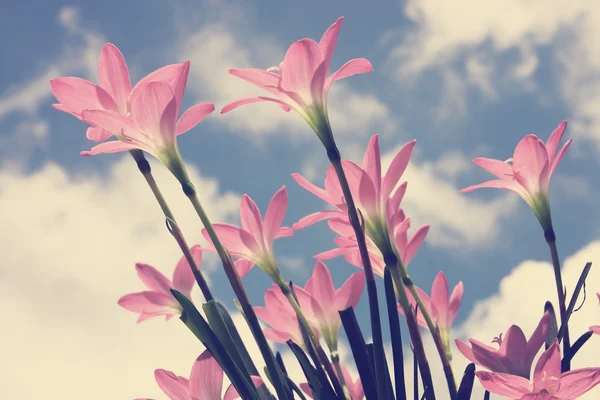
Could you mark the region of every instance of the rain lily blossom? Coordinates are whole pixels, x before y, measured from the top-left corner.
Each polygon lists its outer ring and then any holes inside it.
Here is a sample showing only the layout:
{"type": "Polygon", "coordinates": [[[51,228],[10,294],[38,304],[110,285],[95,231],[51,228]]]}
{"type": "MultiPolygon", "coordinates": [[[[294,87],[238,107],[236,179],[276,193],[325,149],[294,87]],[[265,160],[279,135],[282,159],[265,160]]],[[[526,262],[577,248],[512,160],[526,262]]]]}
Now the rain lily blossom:
{"type": "MultiPolygon", "coordinates": [[[[342,165],[347,177],[348,183],[357,207],[360,211],[364,220],[365,232],[383,252],[390,251],[394,228],[397,222],[404,220],[404,214],[396,215],[400,210],[400,205],[407,188],[406,182],[398,185],[399,181],[406,169],[416,142],[412,141],[403,146],[395,156],[386,172],[382,174],[380,150],[378,135],[374,134],[368,143],[361,166],[349,161],[343,160],[342,165]]],[[[317,187],[299,174],[292,174],[293,178],[304,188],[334,207],[334,209],[316,212],[303,218],[292,227],[296,230],[302,229],[322,220],[333,218],[348,219],[347,215],[348,209],[335,169],[332,165],[328,170],[323,188],[317,187]]]]}
{"type": "Polygon", "coordinates": [[[503,339],[501,334],[492,341],[499,345],[499,349],[488,346],[474,339],[469,339],[471,347],[456,338],[456,345],[460,352],[468,359],[475,364],[486,368],[493,372],[515,375],[529,380],[532,364],[534,359],[539,350],[544,343],[550,326],[550,314],[545,312],[529,340],[526,339],[524,334],[520,327],[513,325],[507,331],[503,339]]]}
{"type": "MultiPolygon", "coordinates": [[[[440,271],[435,278],[432,285],[431,293],[431,297],[426,294],[421,288],[415,287],[428,313],[439,330],[443,345],[450,359],[450,330],[461,304],[464,291],[464,287],[462,281],[457,284],[449,296],[448,282],[444,272],[440,271]]],[[[428,327],[427,322],[421,313],[417,313],[417,320],[418,324],[426,328],[428,327]]],[[[410,291],[406,291],[412,309],[418,306],[410,291]]],[[[404,310],[398,305],[397,307],[399,312],[404,315],[404,310]]]]}
{"type": "Polygon", "coordinates": [[[274,97],[264,96],[258,96],[240,99],[232,102],[223,107],[220,113],[226,113],[242,105],[259,102],[268,101],[276,103],[286,112],[294,109],[304,118],[328,149],[334,144],[327,111],[327,98],[331,85],[336,81],[353,75],[367,73],[373,70],[371,63],[363,58],[350,60],[335,72],[327,76],[340,29],[344,18],[341,17],[327,29],[318,43],[311,39],[307,38],[299,40],[292,44],[287,51],[283,60],[278,67],[272,67],[266,70],[254,69],[232,69],[228,72],[269,92],[274,97]]]}
{"type": "MultiPolygon", "coordinates": [[[[304,346],[304,342],[302,332],[299,325],[297,314],[277,284],[275,284],[265,292],[265,306],[254,306],[253,308],[257,316],[272,327],[263,329],[266,338],[274,342],[284,344],[290,339],[297,344],[304,346]]],[[[294,290],[298,298],[300,307],[307,316],[310,325],[317,338],[320,338],[320,332],[313,318],[310,318],[308,312],[317,307],[317,304],[311,304],[314,300],[311,295],[305,292],[305,290],[294,285],[294,290]]]]}
{"type": "Polygon", "coordinates": [[[110,44],[105,46],[100,58],[99,68],[100,86],[78,78],[59,78],[51,82],[54,94],[60,102],[55,108],[72,114],[96,128],[88,131],[88,137],[97,140],[103,140],[114,134],[119,140],[99,143],[89,151],[80,152],[84,156],[135,150],[143,150],[153,155],[169,168],[178,179],[188,181],[175,137],[196,126],[204,117],[214,111],[214,103],[201,103],[190,108],[178,119],[190,65],[189,61],[179,65],[165,67],[145,77],[132,90],[126,65],[122,55],[117,48],[110,44]]]}
{"type": "Polygon", "coordinates": [[[533,400],[573,400],[578,398],[600,383],[600,368],[585,368],[561,373],[561,356],[558,341],[555,339],[553,344],[542,354],[535,367],[532,381],[521,376],[483,371],[475,372],[483,387],[491,393],[512,399],[533,400]]]}
{"type": "MultiPolygon", "coordinates": [[[[195,280],[193,273],[185,257],[181,257],[174,270],[173,276],[173,280],[171,281],[155,268],[149,265],[140,263],[136,264],[135,268],[139,277],[142,281],[150,290],[124,295],[118,300],[118,304],[122,307],[128,310],[139,314],[138,323],[157,316],[164,315],[167,321],[175,315],[181,315],[182,308],[178,301],[173,297],[170,291],[171,288],[176,289],[189,299],[195,280]]],[[[190,250],[196,266],[200,266],[202,259],[202,251],[199,245],[195,245],[190,250]]]]}
{"type": "MultiPolygon", "coordinates": [[[[349,393],[351,400],[364,400],[364,393],[360,377],[355,380],[352,377],[349,372],[343,364],[340,364],[340,369],[341,369],[344,381],[349,393]]],[[[300,388],[311,398],[313,398],[312,391],[308,383],[301,383],[300,388]]],[[[336,373],[336,377],[338,374],[337,369],[334,369],[336,373]]]]}
{"type": "MultiPolygon", "coordinates": [[[[256,203],[247,195],[243,196],[240,208],[241,228],[230,224],[220,223],[213,224],[213,227],[222,243],[232,256],[246,261],[246,274],[252,265],[256,265],[268,274],[276,283],[286,285],[277,266],[273,250],[273,241],[278,238],[292,236],[293,232],[292,228],[281,226],[287,210],[288,196],[285,185],[275,193],[270,202],[263,220],[256,203]]],[[[208,242],[213,245],[205,228],[202,233],[208,242]]]]}
{"type": "MultiPolygon", "coordinates": [[[[596,325],[594,326],[590,326],[589,330],[590,330],[596,334],[600,335],[600,325],[596,325]]],[[[600,301],[600,291],[597,295],[597,296],[600,301]]]]}
{"type": "MultiPolygon", "coordinates": [[[[168,396],[170,400],[232,400],[240,397],[233,385],[230,385],[223,396],[221,395],[223,383],[223,370],[211,354],[209,350],[205,350],[197,359],[193,365],[189,379],[187,378],[175,375],[173,372],[162,369],[155,370],[155,378],[158,385],[164,393],[168,396]]],[[[257,387],[263,384],[262,378],[255,376],[251,376],[253,384],[257,387]]],[[[147,399],[135,399],[138,400],[149,400],[147,399]]]]}
{"type": "Polygon", "coordinates": [[[522,139],[515,149],[513,158],[503,162],[503,161],[480,157],[473,160],[475,164],[496,176],[498,179],[489,181],[462,189],[460,192],[464,193],[483,188],[497,188],[513,191],[526,201],[535,214],[545,232],[551,232],[552,226],[549,199],[549,190],[550,180],[556,168],[564,156],[572,141],[570,138],[559,151],[559,145],[568,123],[563,120],[551,134],[546,144],[535,135],[531,134],[522,139]]]}
{"type": "Polygon", "coordinates": [[[339,312],[350,307],[356,307],[360,299],[363,292],[365,280],[364,273],[358,272],[351,275],[339,289],[335,289],[331,275],[326,265],[321,261],[317,261],[314,268],[313,273],[307,282],[303,291],[298,291],[297,294],[300,302],[310,306],[310,311],[305,313],[308,319],[317,326],[331,352],[337,352],[338,336],[341,323],[339,312]],[[307,294],[315,301],[301,298],[307,294]]]}

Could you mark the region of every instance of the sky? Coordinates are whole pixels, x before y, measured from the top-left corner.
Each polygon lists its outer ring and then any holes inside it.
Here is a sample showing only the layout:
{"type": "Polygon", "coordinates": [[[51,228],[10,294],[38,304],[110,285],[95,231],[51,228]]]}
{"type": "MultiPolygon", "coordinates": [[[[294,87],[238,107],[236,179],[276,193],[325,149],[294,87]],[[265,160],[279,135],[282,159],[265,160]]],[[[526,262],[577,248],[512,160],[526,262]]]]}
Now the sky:
{"type": "MultiPolygon", "coordinates": [[[[490,178],[470,161],[478,156],[507,160],[522,137],[533,132],[544,140],[563,119],[569,121],[565,137],[574,142],[554,175],[551,187],[552,214],[568,295],[587,261],[594,262],[587,284],[587,301],[570,321],[574,339],[600,320],[600,307],[594,294],[600,291],[600,224],[600,213],[594,200],[600,193],[600,52],[600,10],[593,1],[515,0],[493,3],[434,0],[382,1],[375,7],[365,2],[198,1],[63,2],[16,2],[0,16],[0,164],[0,237],[4,248],[0,255],[0,333],[0,397],[15,399],[132,399],[138,397],[166,398],[154,382],[153,370],[164,367],[186,377],[203,348],[176,318],[168,322],[158,318],[136,325],[136,316],[117,306],[119,296],[144,289],[135,272],[135,262],[150,263],[169,277],[181,254],[164,226],[163,216],[129,154],[81,157],[78,152],[90,149],[84,123],[53,108],[49,79],[71,75],[97,81],[98,54],[105,43],[113,43],[124,53],[134,82],[162,65],[192,61],[183,106],[209,101],[218,107],[244,96],[264,93],[227,72],[230,68],[278,66],[291,42],[306,37],[317,39],[340,15],[345,17],[332,62],[332,70],[355,57],[370,59],[375,71],[335,83],[328,99],[332,127],[344,158],[360,162],[370,136],[378,133],[386,167],[403,144],[417,138],[416,148],[404,177],[409,187],[402,205],[414,226],[431,225],[430,234],[409,268],[414,281],[428,292],[435,274],[444,269],[452,287],[462,280],[466,290],[453,332],[455,338],[474,338],[486,343],[515,323],[529,335],[537,324],[545,301],[556,297],[548,249],[533,213],[515,194],[494,190],[460,194],[459,189],[490,178]]],[[[221,115],[217,112],[177,139],[184,159],[212,222],[238,223],[241,195],[250,194],[264,213],[271,196],[285,184],[290,197],[285,226],[325,206],[290,177],[296,171],[321,186],[329,163],[319,140],[301,117],[262,102],[221,115]]],[[[315,254],[335,247],[334,235],[324,222],[276,242],[275,250],[285,278],[303,286],[312,272],[315,254]]],[[[202,243],[201,225],[172,175],[154,159],[152,169],[189,243],[202,243]]],[[[233,304],[233,294],[214,257],[206,256],[202,266],[217,297],[231,310],[244,335],[249,335],[233,304]]],[[[263,305],[264,291],[272,284],[257,267],[244,279],[253,305],[263,305]]],[[[600,349],[600,337],[593,337],[574,361],[574,367],[592,366],[600,349]]],[[[327,261],[337,286],[358,269],[340,259],[327,261]]],[[[366,294],[356,309],[366,337],[370,337],[366,294]]],[[[453,367],[458,378],[468,362],[454,348],[453,367]]],[[[433,366],[438,360],[429,337],[423,332],[433,366]]],[[[443,375],[435,369],[438,392],[443,396],[443,375]]],[[[350,369],[355,370],[344,346],[341,353],[350,369]]],[[[599,388],[585,398],[599,398],[599,388]]],[[[291,366],[294,360],[280,347],[291,366]]]]}

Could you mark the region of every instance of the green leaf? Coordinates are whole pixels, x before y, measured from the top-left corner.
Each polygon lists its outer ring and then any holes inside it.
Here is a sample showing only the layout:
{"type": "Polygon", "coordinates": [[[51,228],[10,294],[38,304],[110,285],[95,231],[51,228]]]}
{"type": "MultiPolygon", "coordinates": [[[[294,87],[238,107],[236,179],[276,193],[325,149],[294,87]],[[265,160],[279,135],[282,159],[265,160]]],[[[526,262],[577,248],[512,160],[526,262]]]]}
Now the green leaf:
{"type": "Polygon", "coordinates": [[[337,396],[328,381],[326,386],[323,381],[319,376],[317,372],[300,346],[290,340],[289,340],[286,342],[296,357],[301,367],[309,385],[313,393],[314,399],[319,400],[324,400],[337,399],[337,396]]]}

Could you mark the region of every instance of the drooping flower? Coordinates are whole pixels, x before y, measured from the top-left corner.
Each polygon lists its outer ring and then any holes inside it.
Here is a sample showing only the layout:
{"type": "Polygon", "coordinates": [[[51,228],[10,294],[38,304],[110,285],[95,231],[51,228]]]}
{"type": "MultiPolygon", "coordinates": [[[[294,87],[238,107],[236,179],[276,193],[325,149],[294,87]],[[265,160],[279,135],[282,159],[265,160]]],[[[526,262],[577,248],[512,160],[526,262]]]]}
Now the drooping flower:
{"type": "MultiPolygon", "coordinates": [[[[442,343],[450,357],[450,330],[461,304],[464,291],[464,287],[462,281],[457,284],[449,296],[448,282],[444,272],[440,271],[435,278],[432,285],[431,293],[431,297],[418,287],[416,289],[428,313],[439,330],[442,343]]],[[[428,328],[426,321],[422,313],[417,313],[417,323],[423,327],[428,328]]],[[[418,305],[410,291],[406,291],[410,304],[413,309],[418,305]]],[[[402,307],[398,304],[397,308],[400,313],[404,315],[402,307]]]]}
{"type": "MultiPolygon", "coordinates": [[[[364,392],[361,381],[359,376],[355,381],[352,377],[349,372],[343,364],[340,364],[340,369],[341,369],[344,381],[350,395],[351,400],[364,400],[364,392]]],[[[313,398],[312,390],[310,389],[310,385],[307,383],[301,383],[300,388],[311,398],[313,398]]],[[[339,379],[338,371],[332,363],[332,367],[339,379]]]]}
{"type": "MultiPolygon", "coordinates": [[[[363,265],[358,245],[354,231],[349,221],[336,218],[332,218],[328,223],[329,227],[340,236],[334,240],[339,247],[318,254],[314,257],[321,260],[331,259],[342,255],[349,263],[363,269],[363,265]]],[[[410,227],[410,218],[404,218],[404,211],[400,210],[396,215],[395,226],[392,230],[394,234],[394,239],[391,244],[399,256],[404,266],[407,267],[414,257],[424,241],[429,229],[428,225],[420,226],[408,239],[408,230],[410,227]]],[[[367,235],[366,240],[367,248],[374,273],[383,278],[385,265],[383,254],[376,244],[367,235]]]]}
{"type": "Polygon", "coordinates": [[[556,338],[553,344],[542,354],[535,367],[533,380],[520,376],[503,373],[498,373],[483,371],[475,372],[478,378],[485,389],[492,393],[512,399],[521,400],[573,400],[578,398],[600,383],[600,368],[585,368],[561,373],[561,360],[560,347],[556,338]]]}
{"type": "MultiPolygon", "coordinates": [[[[173,280],[171,281],[155,268],[149,265],[141,263],[136,264],[135,268],[139,277],[142,281],[150,290],[124,295],[118,300],[118,304],[129,311],[139,313],[138,323],[157,316],[164,315],[167,321],[175,315],[180,315],[182,311],[182,307],[170,292],[171,288],[176,289],[188,298],[190,298],[190,294],[195,282],[195,278],[188,262],[185,257],[181,257],[174,270],[173,276],[173,280]]],[[[195,264],[199,267],[202,261],[202,251],[199,245],[190,248],[195,264]]]]}
{"type": "Polygon", "coordinates": [[[486,368],[494,372],[519,376],[529,380],[531,370],[531,366],[536,355],[541,347],[544,343],[550,326],[550,317],[549,313],[545,313],[542,317],[528,341],[520,327],[513,325],[509,328],[503,338],[501,333],[493,342],[499,344],[499,350],[473,339],[469,339],[471,347],[460,340],[456,339],[456,345],[460,352],[468,359],[475,364],[486,368]]]}
{"type": "Polygon", "coordinates": [[[138,149],[148,152],[160,160],[179,178],[183,179],[182,162],[176,140],[176,136],[185,132],[197,125],[204,117],[214,111],[214,103],[201,103],[190,108],[177,120],[179,114],[190,65],[189,60],[182,64],[167,66],[144,77],[132,90],[126,65],[122,55],[114,45],[108,44],[102,50],[99,65],[99,76],[100,86],[79,78],[59,78],[51,81],[53,92],[60,102],[55,108],[69,113],[93,126],[86,132],[90,139],[100,141],[114,135],[120,140],[99,143],[90,150],[81,152],[82,155],[95,155],[103,153],[112,153],[138,149]]]}
{"type": "MultiPolygon", "coordinates": [[[[271,327],[263,329],[266,338],[274,342],[284,344],[290,339],[298,345],[304,346],[304,342],[297,315],[295,311],[277,284],[273,284],[273,286],[265,292],[265,306],[254,306],[253,308],[258,317],[271,327]]],[[[320,332],[313,318],[309,318],[306,314],[317,306],[310,303],[315,301],[310,294],[306,293],[304,289],[294,285],[294,290],[298,298],[299,305],[305,314],[317,338],[321,337],[320,332]]]]}
{"type": "Polygon", "coordinates": [[[560,150],[558,149],[568,122],[564,121],[552,132],[546,144],[535,135],[531,134],[522,139],[515,149],[513,158],[503,162],[498,160],[480,157],[473,160],[475,164],[496,176],[498,179],[489,181],[462,189],[460,192],[464,193],[483,188],[497,188],[513,191],[526,201],[537,217],[545,232],[551,230],[551,217],[549,199],[549,187],[551,178],[556,168],[564,156],[572,141],[570,138],[560,150]]]}
{"type": "MultiPolygon", "coordinates": [[[[211,354],[209,350],[205,350],[197,359],[193,365],[189,379],[187,378],[175,375],[173,372],[162,369],[155,370],[155,378],[158,385],[164,393],[168,396],[170,400],[232,400],[240,397],[233,385],[230,385],[223,396],[221,395],[223,383],[223,370],[211,354]]],[[[262,378],[256,376],[250,376],[256,388],[263,384],[262,378]]],[[[149,399],[135,399],[138,400],[151,400],[149,399]]]]}
{"type": "MultiPolygon", "coordinates": [[[[378,135],[374,134],[368,143],[361,166],[346,160],[342,161],[342,165],[347,177],[349,187],[356,204],[362,215],[366,233],[382,251],[389,251],[390,237],[394,237],[393,230],[396,218],[404,221],[404,214],[396,216],[400,209],[400,204],[406,191],[406,183],[398,184],[409,162],[416,140],[411,141],[401,148],[392,161],[387,171],[382,176],[380,149],[378,135]]],[[[317,187],[299,174],[292,174],[293,178],[304,188],[334,207],[334,209],[316,212],[303,218],[292,227],[296,230],[302,229],[322,220],[333,218],[347,220],[348,208],[335,170],[333,166],[328,169],[325,181],[324,188],[317,187]]]]}
{"type": "Polygon", "coordinates": [[[260,96],[240,99],[230,103],[223,107],[220,113],[225,113],[245,104],[266,101],[277,103],[286,112],[293,109],[301,115],[316,133],[327,148],[333,143],[333,137],[331,132],[327,110],[327,99],[330,87],[336,81],[353,75],[367,73],[373,70],[371,63],[367,60],[362,58],[350,60],[334,73],[327,76],[340,29],[344,18],[340,18],[326,30],[319,43],[309,38],[298,40],[290,46],[283,60],[278,67],[272,67],[266,70],[254,69],[232,69],[228,72],[267,91],[274,97],[260,96]]]}
{"type": "MultiPolygon", "coordinates": [[[[248,261],[246,271],[241,276],[248,272],[252,265],[257,265],[264,271],[277,283],[281,283],[282,279],[276,263],[273,248],[274,239],[293,235],[292,227],[281,227],[287,210],[288,198],[286,187],[284,186],[275,193],[270,202],[263,220],[256,203],[247,195],[243,196],[240,208],[241,228],[230,224],[220,223],[213,224],[214,229],[225,248],[230,252],[231,256],[248,261]]],[[[213,245],[205,228],[202,233],[208,242],[213,245]]]]}
{"type": "Polygon", "coordinates": [[[305,313],[308,319],[317,326],[330,350],[331,351],[337,351],[338,336],[341,323],[339,312],[350,307],[356,307],[360,299],[363,292],[365,280],[364,273],[358,272],[351,275],[339,289],[335,289],[331,275],[326,265],[321,261],[317,261],[314,268],[313,273],[305,285],[304,290],[297,293],[299,300],[310,307],[310,312],[305,313]],[[302,299],[307,294],[315,300],[306,299],[302,299]]]}
{"type": "MultiPolygon", "coordinates": [[[[594,326],[590,326],[589,330],[590,330],[596,334],[600,335],[600,325],[596,325],[594,326]]],[[[597,296],[600,301],[600,292],[599,293],[598,291],[597,296]]]]}

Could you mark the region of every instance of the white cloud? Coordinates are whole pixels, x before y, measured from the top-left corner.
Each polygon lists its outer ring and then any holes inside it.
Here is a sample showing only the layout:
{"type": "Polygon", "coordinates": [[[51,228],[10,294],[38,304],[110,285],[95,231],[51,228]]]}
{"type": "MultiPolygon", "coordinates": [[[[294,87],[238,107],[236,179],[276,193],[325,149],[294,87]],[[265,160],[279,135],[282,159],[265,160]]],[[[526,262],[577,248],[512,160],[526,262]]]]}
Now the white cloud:
{"type": "MultiPolygon", "coordinates": [[[[0,350],[2,382],[0,397],[28,400],[43,397],[69,399],[133,398],[147,395],[164,399],[154,381],[153,372],[155,368],[171,369],[182,375],[189,374],[192,363],[202,349],[192,335],[179,321],[152,320],[136,326],[136,316],[120,308],[116,302],[121,295],[144,289],[134,270],[134,262],[147,262],[170,276],[181,252],[166,229],[162,212],[130,156],[115,160],[107,176],[91,173],[67,173],[57,165],[49,164],[31,175],[23,174],[20,170],[5,166],[0,171],[0,223],[4,228],[0,234],[3,245],[0,264],[0,290],[3,301],[3,317],[0,321],[3,340],[0,350]]],[[[160,164],[152,162],[155,177],[171,206],[190,245],[201,240],[201,225],[175,178],[160,164]]],[[[239,195],[221,192],[216,181],[202,176],[193,167],[190,171],[208,215],[215,221],[230,220],[238,215],[239,195]]],[[[223,293],[222,300],[229,300],[234,294],[223,293]]],[[[210,273],[210,263],[201,266],[210,273]]]]}
{"type": "MultiPolygon", "coordinates": [[[[553,271],[550,262],[529,260],[522,263],[500,282],[499,291],[477,302],[466,321],[454,330],[454,337],[464,340],[473,338],[493,346],[490,341],[500,333],[505,333],[509,326],[515,324],[521,327],[528,338],[541,318],[546,300],[552,301],[558,311],[553,271]]],[[[600,257],[600,240],[589,244],[570,257],[566,258],[563,267],[563,279],[569,295],[572,291],[585,264],[591,260],[594,264],[587,280],[587,300],[581,309],[573,314],[569,324],[572,343],[592,325],[600,324],[600,306],[595,295],[600,289],[600,271],[597,267],[597,261],[600,257]]],[[[448,398],[445,380],[435,348],[429,334],[424,339],[429,361],[434,375],[434,385],[438,398],[444,399],[448,398]]],[[[600,351],[600,337],[594,335],[573,359],[572,368],[598,367],[598,355],[600,351]]],[[[457,383],[460,383],[464,369],[468,363],[453,343],[453,368],[457,383]]],[[[583,400],[597,399],[600,395],[600,387],[596,387],[585,396],[579,398],[583,400]]],[[[412,359],[406,359],[405,366],[407,382],[412,382],[412,359]]],[[[483,398],[483,390],[476,378],[473,398],[483,398]]]]}
{"type": "MultiPolygon", "coordinates": [[[[195,91],[200,101],[213,100],[219,108],[238,98],[269,94],[267,92],[228,73],[230,68],[260,68],[265,69],[273,65],[278,65],[285,53],[285,49],[267,37],[246,29],[239,31],[232,30],[229,24],[215,22],[205,26],[200,30],[187,36],[180,46],[182,58],[191,60],[191,70],[190,88],[195,91]]],[[[391,130],[395,125],[388,108],[374,94],[360,94],[352,90],[347,82],[339,82],[333,86],[328,102],[331,121],[337,135],[367,134],[375,127],[391,130]]],[[[292,133],[294,137],[312,138],[314,134],[302,118],[293,112],[285,113],[276,104],[264,103],[241,107],[215,120],[242,134],[252,133],[254,138],[260,141],[267,135],[286,133],[292,133]]]]}

